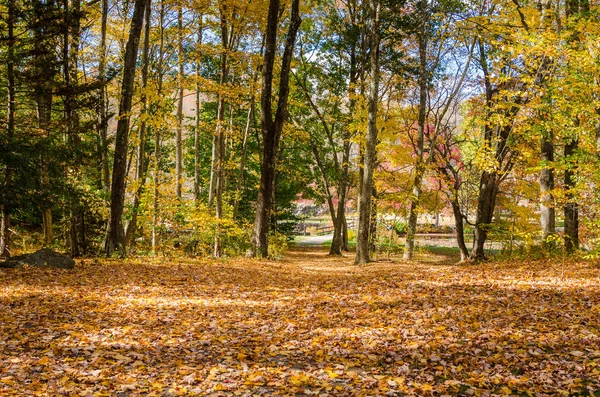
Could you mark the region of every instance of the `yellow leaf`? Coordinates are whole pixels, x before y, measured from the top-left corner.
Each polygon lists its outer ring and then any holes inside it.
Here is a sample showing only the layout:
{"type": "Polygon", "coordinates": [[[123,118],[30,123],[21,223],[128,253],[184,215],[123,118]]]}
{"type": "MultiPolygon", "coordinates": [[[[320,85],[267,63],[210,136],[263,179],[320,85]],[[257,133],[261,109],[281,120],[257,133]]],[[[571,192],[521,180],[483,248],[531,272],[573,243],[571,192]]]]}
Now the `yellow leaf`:
{"type": "Polygon", "coordinates": [[[425,383],[420,386],[420,388],[421,390],[426,392],[430,391],[434,390],[433,389],[432,385],[425,383]]]}
{"type": "Polygon", "coordinates": [[[15,383],[12,376],[6,376],[8,377],[4,377],[1,379],[0,380],[1,383],[9,384],[13,384],[15,383]]]}
{"type": "Polygon", "coordinates": [[[164,386],[161,382],[152,382],[151,385],[152,388],[158,389],[162,390],[164,386]]]}
{"type": "Polygon", "coordinates": [[[298,386],[305,384],[309,380],[308,376],[301,374],[297,375],[294,375],[290,377],[290,381],[293,385],[298,386]]]}

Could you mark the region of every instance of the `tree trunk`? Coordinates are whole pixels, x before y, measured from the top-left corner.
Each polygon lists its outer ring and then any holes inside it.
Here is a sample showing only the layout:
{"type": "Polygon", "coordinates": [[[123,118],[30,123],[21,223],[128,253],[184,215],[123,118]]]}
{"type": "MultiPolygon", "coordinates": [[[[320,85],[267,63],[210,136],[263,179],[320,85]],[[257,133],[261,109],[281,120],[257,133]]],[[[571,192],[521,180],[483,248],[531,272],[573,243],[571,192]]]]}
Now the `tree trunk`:
{"type": "Polygon", "coordinates": [[[372,254],[377,251],[377,227],[378,223],[377,206],[377,199],[376,201],[377,195],[375,187],[373,190],[373,195],[371,201],[371,212],[369,230],[369,252],[372,254]]]}
{"type": "Polygon", "coordinates": [[[578,231],[579,225],[578,204],[576,200],[576,195],[574,191],[576,184],[576,180],[575,161],[573,157],[578,147],[578,139],[573,139],[565,144],[564,151],[564,158],[570,164],[565,171],[564,179],[564,183],[566,191],[567,202],[564,207],[564,239],[565,249],[568,254],[571,254],[579,248],[579,236],[578,231]]]}
{"type": "Polygon", "coordinates": [[[469,257],[469,253],[465,242],[464,231],[463,218],[460,206],[457,195],[453,195],[455,196],[450,200],[453,212],[455,224],[457,244],[460,251],[461,258],[461,262],[466,261],[469,257]]]}
{"type": "Polygon", "coordinates": [[[349,252],[349,248],[348,239],[349,241],[348,234],[348,225],[347,220],[344,216],[343,221],[342,241],[342,250],[349,252]]]}
{"type": "MultiPolygon", "coordinates": [[[[15,69],[15,36],[14,32],[15,16],[15,0],[8,0],[7,5],[7,17],[6,21],[7,27],[7,45],[6,54],[8,107],[7,112],[6,132],[9,143],[10,145],[14,136],[15,128],[16,100],[15,69]]],[[[11,220],[10,213],[10,206],[5,199],[0,207],[0,256],[5,258],[10,257],[10,247],[11,243],[10,234],[10,224],[11,220]]],[[[4,173],[4,179],[3,188],[5,192],[10,190],[12,179],[12,164],[7,164],[4,173]]]]}
{"type": "MultiPolygon", "coordinates": [[[[50,130],[49,130],[52,112],[53,90],[52,83],[57,72],[52,60],[50,58],[50,50],[42,26],[37,26],[34,33],[34,47],[36,71],[36,81],[34,86],[38,126],[48,139],[50,135],[50,130]]],[[[42,214],[44,245],[51,245],[53,238],[52,207],[50,195],[50,157],[44,147],[40,154],[40,170],[41,178],[40,188],[43,198],[40,205],[42,214]]],[[[38,13],[42,14],[48,11],[43,6],[36,10],[38,13]]],[[[36,15],[36,19],[42,19],[42,15],[36,15]]],[[[48,3],[47,7],[54,7],[48,3]]]]}
{"type": "Polygon", "coordinates": [[[149,63],[149,50],[150,44],[149,40],[151,27],[151,0],[148,1],[145,11],[145,18],[144,37],[142,55],[142,71],[141,76],[142,80],[141,85],[142,91],[141,96],[142,108],[141,121],[139,129],[139,141],[137,151],[137,160],[135,173],[136,189],[134,195],[134,199],[131,218],[127,225],[125,233],[125,243],[128,247],[133,244],[137,226],[137,221],[141,198],[145,185],[147,169],[146,149],[148,108],[148,99],[146,91],[148,83],[149,63]]]}
{"type": "Polygon", "coordinates": [[[127,154],[130,117],[136,68],[136,63],[140,37],[143,24],[145,9],[149,0],[135,0],[134,11],[128,41],[126,47],[119,110],[119,117],[117,127],[115,145],[115,154],[113,168],[111,191],[110,217],[105,249],[106,256],[111,256],[115,251],[119,251],[122,256],[126,255],[125,237],[122,220],[125,196],[125,184],[127,165],[127,154]]]}
{"type": "Polygon", "coordinates": [[[203,16],[202,13],[199,17],[198,42],[198,59],[196,63],[196,111],[194,137],[194,196],[196,205],[198,205],[200,201],[200,119],[201,111],[200,88],[200,83],[202,60],[201,46],[203,39],[203,16]]]}
{"type": "Polygon", "coordinates": [[[106,75],[107,53],[107,34],[108,12],[109,7],[108,0],[102,0],[101,31],[99,63],[98,73],[101,86],[99,90],[98,113],[98,126],[100,141],[101,173],[101,179],[103,187],[107,192],[110,187],[110,177],[108,153],[108,142],[107,137],[108,117],[106,95],[106,75]]]}
{"type": "Polygon", "coordinates": [[[217,133],[213,134],[212,142],[211,163],[209,179],[208,208],[212,208],[214,204],[215,189],[216,183],[216,166],[215,162],[218,142],[217,141],[217,133]]]}
{"type": "MultiPolygon", "coordinates": [[[[539,180],[540,190],[540,220],[542,232],[542,243],[548,244],[547,238],[555,233],[555,214],[554,199],[552,191],[554,188],[554,171],[553,167],[554,155],[553,134],[552,130],[543,130],[542,134],[540,147],[542,168],[540,172],[539,180]]],[[[561,27],[552,25],[555,15],[555,11],[553,8],[553,2],[549,0],[538,1],[537,6],[542,15],[540,22],[540,29],[553,29],[559,33],[561,27]]],[[[539,68],[536,72],[536,84],[545,88],[549,70],[553,62],[552,58],[545,56],[541,60],[541,64],[539,68]]],[[[550,102],[545,98],[541,98],[547,105],[551,106],[550,102]]],[[[543,118],[547,115],[540,111],[538,117],[543,118]]]]}
{"type": "Polygon", "coordinates": [[[421,0],[418,5],[419,9],[419,13],[422,20],[419,34],[418,35],[419,59],[419,98],[418,127],[415,151],[416,157],[415,171],[409,214],[405,244],[403,255],[403,260],[411,260],[413,256],[415,235],[418,221],[418,215],[422,190],[422,182],[424,175],[425,168],[424,155],[424,135],[426,126],[427,102],[428,95],[427,88],[428,82],[427,57],[427,39],[426,35],[427,11],[427,1],[421,0]]]}
{"type": "Polygon", "coordinates": [[[291,14],[282,61],[280,76],[279,92],[275,117],[273,118],[272,100],[274,63],[277,49],[277,35],[279,19],[280,0],[269,0],[269,4],[265,40],[265,51],[262,76],[261,109],[261,127],[263,138],[263,156],[261,160],[261,175],[260,184],[256,206],[256,212],[252,238],[253,247],[248,254],[252,256],[258,255],[264,257],[268,257],[268,238],[273,197],[276,157],[278,150],[281,132],[287,117],[287,109],[289,89],[289,76],[295,41],[298,29],[301,21],[299,11],[299,0],[292,0],[291,9],[291,14]]]}
{"type": "MultiPolygon", "coordinates": [[[[70,21],[68,26],[66,38],[68,38],[68,31],[72,29],[71,38],[71,42],[68,55],[69,63],[67,69],[70,79],[67,90],[69,100],[65,102],[65,106],[69,102],[70,111],[66,113],[69,120],[68,124],[71,130],[69,134],[73,149],[79,146],[81,140],[79,136],[80,123],[79,116],[76,107],[76,97],[73,90],[79,84],[78,77],[78,60],[80,40],[81,20],[81,0],[71,0],[72,13],[69,17],[70,21]]],[[[70,211],[71,225],[71,256],[76,257],[81,255],[82,243],[84,239],[83,235],[80,235],[81,229],[80,224],[83,222],[81,205],[77,195],[71,198],[71,207],[70,211]]],[[[80,178],[78,168],[79,159],[75,157],[74,172],[78,179],[80,178]]],[[[65,9],[68,5],[69,1],[65,0],[65,9]]]]}
{"type": "Polygon", "coordinates": [[[220,7],[221,15],[221,38],[222,50],[220,59],[221,63],[220,84],[221,90],[219,93],[217,113],[217,121],[213,154],[213,160],[215,176],[215,183],[214,187],[215,193],[215,216],[217,220],[217,225],[215,233],[213,256],[218,258],[222,256],[222,242],[220,232],[219,220],[223,218],[223,201],[225,169],[225,96],[222,90],[228,80],[229,69],[228,62],[228,52],[230,49],[230,40],[234,40],[230,36],[227,18],[223,8],[224,7],[220,7]]]}
{"type": "Polygon", "coordinates": [[[485,259],[484,248],[489,228],[492,222],[495,205],[498,189],[498,177],[496,173],[484,171],[481,177],[480,181],[477,212],[476,215],[476,222],[474,230],[474,238],[473,249],[471,253],[471,259],[478,261],[485,259]]]}
{"type": "Polygon", "coordinates": [[[321,160],[320,154],[318,150],[317,144],[311,138],[310,145],[311,145],[311,149],[319,170],[321,174],[321,178],[323,183],[323,189],[326,200],[332,221],[333,225],[337,224],[336,217],[336,211],[334,205],[330,187],[329,186],[329,182],[327,178],[326,171],[321,160]]]}
{"type": "Polygon", "coordinates": [[[371,224],[370,220],[371,216],[371,205],[373,193],[373,176],[376,160],[376,147],[378,139],[377,121],[377,117],[379,93],[379,79],[380,75],[379,66],[380,38],[379,25],[380,5],[378,0],[370,0],[369,5],[371,22],[370,45],[371,78],[369,90],[368,105],[368,127],[365,147],[362,186],[359,199],[359,219],[355,260],[355,264],[365,264],[371,261],[369,249],[369,235],[371,224]]]}
{"type": "Polygon", "coordinates": [[[554,149],[552,141],[552,133],[548,136],[544,135],[541,140],[541,159],[543,167],[540,173],[539,181],[540,189],[540,218],[542,230],[542,241],[546,242],[547,238],[555,233],[555,211],[552,192],[554,188],[554,172],[551,164],[554,160],[554,149]]]}
{"type": "MultiPolygon", "coordinates": [[[[349,177],[349,166],[351,145],[350,134],[348,130],[349,126],[347,124],[343,139],[344,140],[340,179],[338,185],[338,195],[337,218],[334,227],[334,231],[331,245],[329,255],[341,255],[343,250],[347,250],[347,228],[346,213],[345,209],[346,205],[346,193],[349,177]]],[[[350,99],[349,102],[349,117],[353,117],[356,107],[356,102],[355,97],[356,93],[357,71],[357,58],[356,53],[357,41],[353,40],[350,51],[350,69],[348,91],[350,99]]],[[[355,11],[356,3],[349,7],[351,26],[356,26],[356,16],[355,11]]]]}
{"type": "MultiPolygon", "coordinates": [[[[578,232],[579,224],[578,204],[576,200],[576,195],[574,191],[576,184],[576,169],[574,155],[578,147],[578,138],[572,138],[564,143],[564,157],[568,165],[564,175],[564,183],[566,194],[567,202],[564,207],[564,242],[566,253],[571,254],[579,248],[579,236],[578,232]]],[[[568,0],[566,4],[566,14],[567,18],[575,19],[582,16],[589,11],[589,2],[578,0],[568,0]]],[[[575,118],[575,124],[579,126],[579,120],[575,118]]],[[[571,40],[576,40],[578,36],[574,36],[571,40]]]]}
{"type": "Polygon", "coordinates": [[[183,8],[181,0],[178,0],[178,21],[177,25],[178,49],[178,94],[177,117],[176,142],[176,195],[178,199],[182,199],[183,162],[182,134],[183,124],[183,99],[184,93],[183,82],[184,74],[183,51],[183,8]]]}
{"type": "Polygon", "coordinates": [[[239,203],[241,200],[243,183],[244,181],[245,165],[247,157],[247,146],[249,138],[254,110],[255,105],[254,98],[252,98],[248,112],[246,124],[242,146],[242,150],[240,164],[238,173],[238,177],[236,189],[236,194],[234,203],[233,214],[233,221],[237,218],[239,207],[239,203]]]}
{"type": "Polygon", "coordinates": [[[333,218],[334,224],[334,228],[332,242],[329,253],[329,255],[341,255],[344,247],[344,226],[346,223],[345,215],[346,193],[346,188],[348,169],[349,156],[345,156],[347,152],[349,155],[349,149],[346,153],[346,146],[348,146],[345,141],[344,146],[342,172],[338,186],[338,204],[335,218],[333,218]]]}
{"type": "MultiPolygon", "coordinates": [[[[152,250],[155,254],[160,238],[158,226],[159,220],[159,197],[161,150],[161,129],[155,128],[154,168],[153,177],[154,188],[153,189],[153,205],[152,228],[152,237],[151,244],[152,250]]],[[[161,99],[163,87],[164,44],[165,34],[165,22],[166,10],[165,3],[161,1],[159,21],[159,49],[157,71],[158,76],[157,91],[157,97],[161,99]]]]}
{"type": "MultiPolygon", "coordinates": [[[[76,154],[80,141],[79,134],[79,118],[76,107],[76,99],[75,90],[78,84],[78,74],[77,67],[80,36],[80,0],[63,0],[63,51],[62,55],[63,67],[64,91],[63,101],[66,138],[74,153],[70,164],[65,167],[65,175],[72,174],[77,178],[79,174],[78,166],[79,160],[76,154]]],[[[69,219],[70,253],[73,258],[81,255],[79,237],[81,217],[80,205],[76,194],[71,194],[69,198],[69,219]]]]}

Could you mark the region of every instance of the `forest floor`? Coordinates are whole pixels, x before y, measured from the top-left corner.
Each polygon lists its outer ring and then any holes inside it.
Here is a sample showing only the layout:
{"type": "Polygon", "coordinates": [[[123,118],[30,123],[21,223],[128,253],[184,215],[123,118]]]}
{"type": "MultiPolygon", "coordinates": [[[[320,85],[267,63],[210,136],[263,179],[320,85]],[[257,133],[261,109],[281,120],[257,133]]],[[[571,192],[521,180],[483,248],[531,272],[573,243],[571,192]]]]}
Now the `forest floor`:
{"type": "Polygon", "coordinates": [[[183,395],[244,396],[256,395],[385,396],[600,395],[600,268],[590,263],[564,263],[551,261],[511,261],[472,265],[456,265],[449,258],[433,255],[415,263],[384,261],[353,267],[351,257],[327,258],[325,249],[297,248],[280,261],[236,260],[196,260],[181,258],[135,258],[125,261],[97,259],[82,260],[74,270],[22,269],[0,269],[0,396],[66,395],[73,396],[176,396],[183,395]]]}

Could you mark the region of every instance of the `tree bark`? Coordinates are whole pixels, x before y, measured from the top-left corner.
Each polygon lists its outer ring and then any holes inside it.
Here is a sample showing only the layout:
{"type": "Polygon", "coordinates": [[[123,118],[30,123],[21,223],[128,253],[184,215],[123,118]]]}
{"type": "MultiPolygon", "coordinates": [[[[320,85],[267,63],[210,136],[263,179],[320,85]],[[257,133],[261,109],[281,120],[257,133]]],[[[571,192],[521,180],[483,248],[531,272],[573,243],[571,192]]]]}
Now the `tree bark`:
{"type": "Polygon", "coordinates": [[[495,205],[498,189],[498,177],[496,172],[490,172],[484,171],[481,177],[480,181],[477,212],[476,215],[476,221],[474,231],[474,240],[473,247],[470,258],[477,261],[485,260],[484,246],[487,239],[489,228],[492,222],[495,205]]]}
{"type": "MultiPolygon", "coordinates": [[[[36,80],[34,84],[34,90],[37,112],[37,120],[39,129],[45,134],[46,138],[50,138],[50,125],[52,112],[53,90],[52,83],[57,73],[55,65],[55,60],[51,59],[51,52],[42,24],[44,14],[53,11],[54,3],[45,4],[37,3],[36,7],[34,39],[35,67],[36,80]]],[[[44,245],[51,245],[53,238],[53,230],[52,207],[50,191],[50,156],[44,147],[40,154],[40,175],[41,177],[40,190],[43,197],[40,205],[42,214],[44,245]]]]}
{"type": "Polygon", "coordinates": [[[200,86],[200,82],[202,62],[202,56],[201,47],[203,39],[203,17],[202,13],[199,17],[198,39],[197,44],[198,58],[196,64],[196,108],[194,136],[194,196],[196,205],[200,204],[200,123],[201,109],[200,86]]]}
{"type": "Polygon", "coordinates": [[[409,216],[404,250],[403,255],[403,260],[412,260],[414,249],[414,243],[418,218],[420,199],[422,192],[422,182],[424,175],[425,168],[424,155],[424,137],[426,125],[427,103],[428,92],[427,89],[428,84],[427,55],[427,49],[428,41],[426,36],[427,12],[427,1],[421,0],[418,5],[420,20],[420,30],[418,34],[419,60],[419,93],[418,128],[415,149],[416,158],[415,171],[413,182],[412,194],[410,202],[409,216]]]}
{"type": "MultiPolygon", "coordinates": [[[[153,191],[153,205],[152,228],[152,235],[151,244],[152,250],[155,254],[160,240],[160,235],[158,227],[159,219],[159,199],[161,148],[161,129],[155,128],[154,144],[155,144],[154,150],[153,191]]],[[[157,91],[157,97],[161,99],[163,87],[164,61],[165,20],[166,12],[165,2],[160,2],[159,27],[159,47],[157,71],[158,76],[157,91]]]]}
{"type": "MultiPolygon", "coordinates": [[[[78,177],[78,167],[79,159],[77,155],[77,148],[80,142],[79,135],[79,118],[76,107],[76,101],[75,90],[78,84],[78,77],[77,66],[80,36],[80,0],[73,0],[70,7],[69,0],[63,0],[63,12],[64,16],[63,20],[64,24],[63,29],[63,69],[64,89],[65,93],[63,99],[66,138],[73,150],[72,164],[65,167],[65,174],[71,173],[78,177]]],[[[72,194],[69,198],[70,248],[70,253],[72,257],[77,257],[81,255],[80,248],[79,234],[82,229],[79,227],[81,214],[79,202],[76,194],[72,194]]]]}
{"type": "Polygon", "coordinates": [[[251,100],[250,107],[248,111],[247,119],[244,134],[240,164],[238,173],[238,177],[236,189],[236,194],[234,203],[233,214],[233,219],[234,221],[237,217],[239,209],[239,204],[241,200],[242,191],[244,180],[245,166],[247,158],[247,146],[249,138],[251,128],[252,120],[254,116],[254,109],[255,107],[254,96],[251,100]]]}
{"type": "Polygon", "coordinates": [[[378,139],[377,121],[377,117],[379,93],[379,72],[380,35],[379,28],[380,4],[378,0],[370,0],[369,4],[371,21],[370,44],[370,64],[371,77],[368,101],[368,127],[365,147],[362,184],[359,200],[359,219],[355,260],[355,264],[365,264],[371,261],[369,249],[369,235],[371,224],[370,220],[371,216],[371,207],[373,192],[373,176],[376,160],[376,147],[378,139]]]}
{"type": "Polygon", "coordinates": [[[579,235],[578,233],[579,223],[578,204],[576,200],[576,195],[574,191],[576,184],[576,176],[574,155],[578,147],[578,139],[573,139],[565,143],[564,152],[564,157],[568,164],[564,177],[564,184],[566,191],[567,202],[564,207],[564,242],[566,253],[571,254],[579,248],[579,235]]]}
{"type": "Polygon", "coordinates": [[[220,58],[221,63],[220,84],[220,89],[218,97],[217,121],[213,152],[213,168],[215,180],[214,184],[215,196],[215,216],[217,220],[213,251],[213,256],[217,258],[222,256],[222,242],[220,230],[219,220],[223,218],[223,201],[225,170],[225,100],[224,87],[228,79],[229,71],[229,67],[228,63],[229,59],[228,54],[233,36],[233,31],[229,32],[229,24],[224,6],[221,2],[218,8],[220,8],[221,38],[222,50],[220,58]]]}
{"type": "Polygon", "coordinates": [[[101,85],[99,90],[98,113],[98,126],[100,141],[101,173],[101,177],[102,185],[107,192],[110,187],[110,177],[108,153],[108,144],[107,137],[108,117],[106,95],[106,86],[107,40],[108,6],[108,0],[102,0],[101,32],[99,62],[99,67],[98,72],[101,85]]]}
{"type": "MultiPolygon", "coordinates": [[[[547,238],[555,233],[555,212],[553,192],[554,186],[554,171],[553,167],[554,155],[553,133],[552,130],[543,130],[542,134],[540,146],[542,168],[540,172],[539,180],[540,190],[540,220],[542,232],[542,243],[548,244],[547,238]]],[[[538,2],[537,6],[542,15],[540,22],[540,29],[553,29],[552,23],[555,11],[551,0],[542,0],[538,2]]],[[[537,74],[536,83],[541,87],[545,87],[550,67],[553,61],[551,58],[545,56],[541,60],[541,64],[537,74]]],[[[558,24],[554,28],[559,34],[560,28],[558,24]]],[[[547,115],[540,111],[539,117],[542,118],[547,115]]],[[[546,104],[550,105],[548,100],[543,99],[546,104]]]]}
{"type": "Polygon", "coordinates": [[[461,258],[461,262],[465,261],[469,258],[469,254],[468,249],[465,242],[464,231],[463,218],[458,198],[459,197],[455,195],[450,202],[452,207],[454,217],[456,233],[457,244],[459,249],[461,258]]]}
{"type": "Polygon", "coordinates": [[[183,85],[184,73],[183,50],[183,8],[182,1],[178,1],[177,33],[178,41],[177,45],[178,51],[178,94],[177,117],[176,140],[176,195],[178,199],[182,199],[183,162],[182,132],[183,126],[183,102],[184,90],[183,85]]]}
{"type": "MultiPolygon", "coordinates": [[[[564,158],[568,165],[564,175],[564,185],[566,192],[567,203],[564,206],[564,242],[566,253],[571,254],[579,248],[579,236],[578,232],[579,224],[578,204],[576,200],[576,195],[574,191],[576,184],[576,168],[574,156],[578,147],[578,137],[574,138],[566,138],[564,145],[564,158]]],[[[567,18],[576,18],[584,16],[589,10],[589,2],[581,0],[567,0],[565,9],[567,18]]],[[[579,119],[575,118],[575,124],[579,126],[579,119]]],[[[577,40],[576,36],[570,40],[577,40]]]]}
{"type": "Polygon", "coordinates": [[[279,22],[279,16],[280,0],[269,0],[265,44],[265,51],[262,78],[261,107],[261,127],[263,138],[263,156],[261,160],[261,176],[258,196],[256,204],[256,212],[252,238],[253,248],[247,253],[251,256],[257,255],[263,257],[268,257],[268,238],[273,197],[275,174],[275,168],[281,133],[287,117],[287,109],[289,89],[289,76],[296,37],[301,21],[299,10],[299,0],[292,0],[290,22],[287,33],[280,74],[279,92],[276,111],[274,119],[272,109],[274,62],[276,57],[277,43],[277,33],[279,22]]]}
{"type": "Polygon", "coordinates": [[[542,136],[541,143],[541,159],[543,167],[540,173],[539,181],[540,189],[540,219],[542,230],[542,241],[546,242],[547,238],[555,233],[555,211],[552,191],[554,188],[554,172],[550,165],[554,160],[554,150],[552,134],[542,136]]]}
{"type": "Polygon", "coordinates": [[[377,189],[373,188],[373,195],[371,199],[371,210],[369,230],[369,252],[372,254],[377,251],[377,227],[378,223],[377,206],[377,195],[376,190],[377,189]]]}
{"type": "Polygon", "coordinates": [[[128,40],[126,47],[119,110],[119,117],[117,126],[111,190],[110,218],[105,248],[105,255],[110,256],[118,250],[122,256],[126,255],[125,237],[122,220],[125,196],[125,182],[127,166],[127,158],[129,127],[137,58],[139,43],[144,18],[145,8],[149,0],[136,0],[128,40]]]}
{"type": "Polygon", "coordinates": [[[348,177],[348,169],[350,146],[350,141],[345,139],[343,156],[342,171],[337,189],[338,191],[338,203],[336,212],[336,217],[333,219],[334,223],[334,229],[331,247],[330,248],[329,255],[341,255],[344,248],[344,229],[346,222],[346,215],[345,211],[346,201],[346,188],[348,177]]]}
{"type": "Polygon", "coordinates": [[[333,199],[326,172],[325,168],[322,162],[320,154],[316,143],[311,138],[310,143],[312,152],[316,162],[319,170],[321,174],[321,178],[323,183],[323,189],[330,214],[333,224],[336,225],[337,223],[336,211],[334,206],[333,199]]]}
{"type": "MultiPolygon", "coordinates": [[[[350,138],[350,134],[348,130],[349,126],[346,126],[346,130],[343,137],[343,149],[340,180],[337,187],[338,195],[337,217],[335,222],[332,243],[330,248],[329,255],[341,255],[343,250],[348,250],[347,245],[346,195],[349,178],[349,168],[351,144],[350,138]]],[[[358,74],[357,67],[358,62],[356,54],[357,46],[357,41],[353,39],[350,50],[350,67],[348,91],[349,97],[349,118],[353,117],[356,109],[356,86],[358,74]]],[[[350,22],[352,27],[356,27],[356,2],[348,3],[348,9],[350,16],[350,22]]]]}
{"type": "Polygon", "coordinates": [[[148,101],[147,92],[149,68],[149,55],[150,41],[149,41],[151,26],[151,0],[148,1],[145,11],[145,21],[143,47],[142,53],[141,94],[142,109],[141,114],[141,121],[139,129],[139,141],[137,151],[137,160],[135,172],[136,190],[134,194],[134,198],[131,218],[127,225],[125,233],[125,243],[128,247],[134,243],[133,238],[137,229],[137,224],[138,214],[141,202],[141,197],[145,186],[147,169],[146,146],[147,135],[148,101]]]}
{"type": "MultiPolygon", "coordinates": [[[[6,21],[7,27],[7,43],[6,56],[8,107],[7,111],[6,132],[10,144],[14,136],[15,128],[16,102],[15,67],[15,37],[14,30],[16,13],[14,0],[7,0],[7,17],[6,21]]],[[[5,258],[10,257],[10,248],[11,242],[10,229],[11,215],[10,206],[5,199],[0,207],[0,256],[5,258]]],[[[12,180],[12,164],[7,164],[4,173],[3,188],[5,192],[9,191],[12,180]]]]}

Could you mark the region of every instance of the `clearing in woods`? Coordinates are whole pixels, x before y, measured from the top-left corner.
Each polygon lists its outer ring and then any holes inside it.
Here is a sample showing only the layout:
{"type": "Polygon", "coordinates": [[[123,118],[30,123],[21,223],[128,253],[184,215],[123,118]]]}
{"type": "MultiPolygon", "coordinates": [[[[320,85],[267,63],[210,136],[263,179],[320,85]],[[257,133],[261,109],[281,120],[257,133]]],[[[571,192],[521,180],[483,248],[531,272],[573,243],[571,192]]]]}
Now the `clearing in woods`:
{"type": "Polygon", "coordinates": [[[330,258],[322,248],[293,249],[282,261],[165,259],[83,260],[74,270],[0,269],[0,394],[4,396],[47,395],[111,396],[252,395],[392,396],[397,395],[600,395],[600,269],[588,263],[558,264],[550,261],[489,263],[480,265],[456,265],[439,256],[416,263],[382,261],[359,267],[352,265],[353,257],[330,258]]]}

